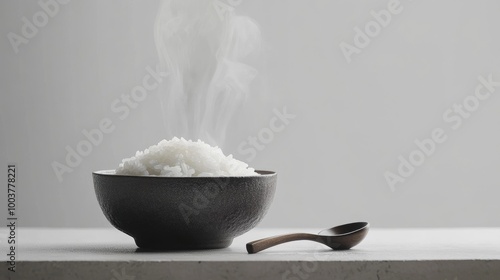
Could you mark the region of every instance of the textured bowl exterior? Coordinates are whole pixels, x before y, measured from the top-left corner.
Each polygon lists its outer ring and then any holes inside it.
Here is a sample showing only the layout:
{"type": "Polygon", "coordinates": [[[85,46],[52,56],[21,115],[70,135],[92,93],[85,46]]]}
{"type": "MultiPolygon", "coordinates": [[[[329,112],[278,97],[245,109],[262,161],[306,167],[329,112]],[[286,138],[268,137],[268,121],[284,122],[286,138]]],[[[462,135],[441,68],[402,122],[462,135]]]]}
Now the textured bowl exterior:
{"type": "Polygon", "coordinates": [[[105,216],[112,225],[121,231],[133,237],[138,247],[148,249],[183,250],[198,249],[223,248],[230,245],[234,237],[241,235],[257,225],[265,215],[273,199],[276,187],[277,177],[276,173],[268,171],[257,171],[261,176],[237,177],[177,177],[133,176],[115,175],[113,171],[99,171],[93,173],[94,186],[98,202],[105,216]]]}

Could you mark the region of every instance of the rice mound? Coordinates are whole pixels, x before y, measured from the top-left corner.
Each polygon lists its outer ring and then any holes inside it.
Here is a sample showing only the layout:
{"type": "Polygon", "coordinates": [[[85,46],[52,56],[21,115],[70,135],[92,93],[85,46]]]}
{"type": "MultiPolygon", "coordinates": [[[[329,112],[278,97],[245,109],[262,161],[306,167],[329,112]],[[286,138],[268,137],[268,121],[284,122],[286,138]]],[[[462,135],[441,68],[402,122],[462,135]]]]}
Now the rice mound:
{"type": "Polygon", "coordinates": [[[175,137],[171,140],[162,140],[156,145],[151,146],[143,151],[137,151],[134,157],[123,159],[118,168],[115,170],[117,175],[149,175],[169,177],[202,177],[225,176],[254,176],[259,174],[245,163],[236,159],[231,155],[225,156],[220,148],[211,146],[200,140],[196,142],[175,137]]]}

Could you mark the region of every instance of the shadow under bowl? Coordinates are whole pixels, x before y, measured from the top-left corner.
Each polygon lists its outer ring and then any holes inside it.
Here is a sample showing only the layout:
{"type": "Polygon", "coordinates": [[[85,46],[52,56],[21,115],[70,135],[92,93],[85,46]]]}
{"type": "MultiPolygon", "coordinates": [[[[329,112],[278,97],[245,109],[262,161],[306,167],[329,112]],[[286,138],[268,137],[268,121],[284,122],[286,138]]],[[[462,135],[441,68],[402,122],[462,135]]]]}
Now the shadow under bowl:
{"type": "Polygon", "coordinates": [[[134,238],[137,246],[142,249],[165,250],[190,250],[224,248],[229,246],[234,238],[254,228],[262,219],[266,213],[273,199],[276,187],[277,173],[270,171],[255,171],[261,175],[238,177],[172,177],[116,175],[113,169],[93,172],[94,187],[98,202],[105,216],[114,227],[134,238]]]}

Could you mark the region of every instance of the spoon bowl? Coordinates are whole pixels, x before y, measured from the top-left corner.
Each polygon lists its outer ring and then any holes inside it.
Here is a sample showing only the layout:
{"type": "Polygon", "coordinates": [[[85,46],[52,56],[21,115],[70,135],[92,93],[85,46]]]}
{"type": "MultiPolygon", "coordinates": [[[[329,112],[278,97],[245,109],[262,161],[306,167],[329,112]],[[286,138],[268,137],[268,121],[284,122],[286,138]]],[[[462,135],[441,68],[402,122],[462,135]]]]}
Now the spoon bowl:
{"type": "Polygon", "coordinates": [[[369,223],[365,222],[356,222],[352,223],[341,225],[320,231],[318,234],[300,233],[287,234],[261,239],[247,243],[246,247],[248,254],[253,254],[274,246],[288,242],[302,240],[306,240],[313,241],[324,244],[334,250],[347,250],[359,244],[367,235],[369,227],[369,223]]]}

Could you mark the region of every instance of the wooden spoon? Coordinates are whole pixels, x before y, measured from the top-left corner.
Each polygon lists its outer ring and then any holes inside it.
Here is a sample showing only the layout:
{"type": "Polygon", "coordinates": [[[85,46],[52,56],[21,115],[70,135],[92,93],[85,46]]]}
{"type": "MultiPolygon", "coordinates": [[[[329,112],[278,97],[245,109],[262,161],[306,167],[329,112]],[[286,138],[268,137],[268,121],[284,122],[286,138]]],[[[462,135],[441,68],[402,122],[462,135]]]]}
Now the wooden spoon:
{"type": "Polygon", "coordinates": [[[364,239],[368,232],[369,227],[369,223],[365,222],[356,222],[337,226],[329,229],[322,230],[319,234],[297,233],[281,235],[257,240],[246,244],[247,253],[251,254],[256,253],[268,248],[287,242],[301,240],[306,240],[318,242],[330,247],[334,250],[347,250],[357,245],[364,239]]]}

